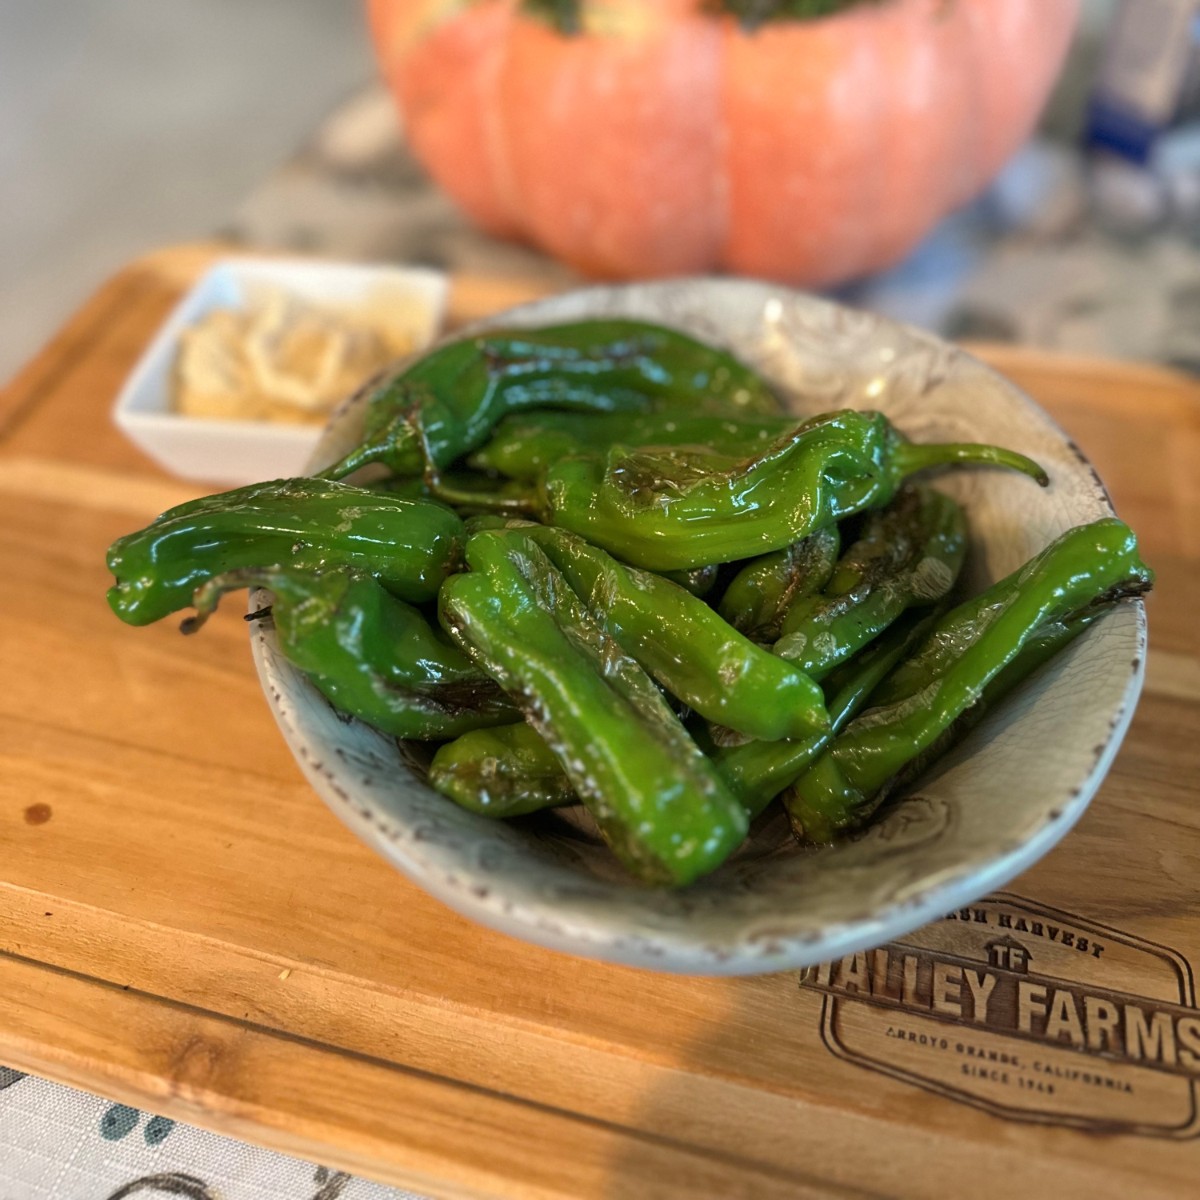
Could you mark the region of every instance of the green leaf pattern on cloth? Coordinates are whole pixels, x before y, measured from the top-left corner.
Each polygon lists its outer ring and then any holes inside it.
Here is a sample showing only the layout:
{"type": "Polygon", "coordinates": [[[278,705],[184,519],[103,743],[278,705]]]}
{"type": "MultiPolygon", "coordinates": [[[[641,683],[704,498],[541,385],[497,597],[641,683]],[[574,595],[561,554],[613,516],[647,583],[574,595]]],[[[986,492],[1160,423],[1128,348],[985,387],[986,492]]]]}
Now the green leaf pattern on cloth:
{"type": "Polygon", "coordinates": [[[5,1200],[180,1200],[426,1200],[415,1194],[378,1184],[338,1170],[263,1149],[121,1103],[115,1103],[6,1067],[0,1067],[0,1199],[5,1200]]]}

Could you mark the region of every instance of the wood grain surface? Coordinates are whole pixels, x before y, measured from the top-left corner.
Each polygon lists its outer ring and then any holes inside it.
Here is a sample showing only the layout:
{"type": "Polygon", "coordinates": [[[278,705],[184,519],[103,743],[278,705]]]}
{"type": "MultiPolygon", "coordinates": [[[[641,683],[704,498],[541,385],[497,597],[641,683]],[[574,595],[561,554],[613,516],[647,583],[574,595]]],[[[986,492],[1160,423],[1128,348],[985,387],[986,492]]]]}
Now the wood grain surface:
{"type": "MultiPolygon", "coordinates": [[[[1042,402],[1092,459],[1157,570],[1146,693],[1114,769],[1079,826],[1049,856],[966,922],[943,922],[888,952],[951,956],[985,965],[972,921],[1006,937],[1025,912],[1041,994],[1009,972],[1001,982],[1034,1006],[1040,1041],[1010,1035],[944,1003],[940,1014],[855,987],[856,972],[886,959],[836,965],[825,975],[712,980],[659,976],[558,955],[473,926],[419,891],[353,839],[303,782],[262,701],[243,624],[229,605],[197,640],[180,638],[171,622],[136,631],[118,624],[105,605],[107,543],[171,505],[210,489],[168,478],[115,430],[109,414],[118,387],[169,308],[216,251],[203,245],[163,251],[133,265],[103,287],[0,397],[0,1061],[217,1130],[437,1196],[555,1197],[1056,1196],[1189,1195],[1200,1173],[1192,964],[1200,964],[1200,644],[1195,631],[1200,575],[1200,385],[1167,371],[984,346],[980,352],[1042,402]],[[1114,1006],[1107,1042],[1059,1012],[1053,1035],[1036,1012],[1039,994],[1053,1018],[1060,983],[1088,1023],[1114,1006]]],[[[536,280],[455,280],[451,319],[459,322],[539,294],[536,280]]]]}

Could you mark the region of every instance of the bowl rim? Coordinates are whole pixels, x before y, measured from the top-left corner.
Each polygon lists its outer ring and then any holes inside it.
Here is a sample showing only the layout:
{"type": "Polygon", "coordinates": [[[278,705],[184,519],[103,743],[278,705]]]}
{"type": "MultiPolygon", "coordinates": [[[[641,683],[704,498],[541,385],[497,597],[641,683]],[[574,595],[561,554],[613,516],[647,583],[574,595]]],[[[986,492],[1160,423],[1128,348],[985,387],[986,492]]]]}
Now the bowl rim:
{"type": "MultiPolygon", "coordinates": [[[[753,975],[807,966],[884,944],[1002,887],[1052,848],[1080,819],[1111,765],[1133,717],[1145,676],[1147,630],[1144,602],[1136,599],[1123,603],[1134,615],[1135,654],[1104,738],[1085,777],[1074,782],[1069,798],[1039,827],[1014,846],[926,884],[915,895],[880,906],[869,918],[824,925],[819,934],[781,932],[767,945],[748,950],[744,944],[714,945],[710,935],[699,944],[662,933],[652,937],[625,932],[587,915],[574,919],[559,913],[552,920],[536,905],[496,904],[489,893],[458,872],[441,869],[408,848],[393,821],[354,796],[339,779],[337,770],[310,753],[307,737],[282,697],[273,674],[279,658],[270,630],[257,623],[251,629],[253,659],[276,721],[305,776],[333,812],[361,839],[417,885],[456,912],[498,932],[569,954],[670,973],[721,976],[753,975]]],[[[701,276],[644,283],[589,286],[528,302],[443,334],[421,353],[458,338],[536,316],[566,297],[603,297],[632,288],[699,284],[781,294],[853,314],[861,311],[825,297],[756,280],[701,276]]],[[[1091,477],[1097,501],[1109,515],[1115,515],[1110,495],[1092,464],[1056,421],[1014,382],[964,348],[909,324],[872,313],[869,318],[912,339],[950,350],[990,376],[1019,402],[1028,415],[1051,429],[1091,477]]],[[[353,396],[330,419],[334,423],[353,396]]],[[[252,594],[251,610],[262,603],[252,594]]],[[[319,450],[310,466],[319,465],[319,450]]]]}

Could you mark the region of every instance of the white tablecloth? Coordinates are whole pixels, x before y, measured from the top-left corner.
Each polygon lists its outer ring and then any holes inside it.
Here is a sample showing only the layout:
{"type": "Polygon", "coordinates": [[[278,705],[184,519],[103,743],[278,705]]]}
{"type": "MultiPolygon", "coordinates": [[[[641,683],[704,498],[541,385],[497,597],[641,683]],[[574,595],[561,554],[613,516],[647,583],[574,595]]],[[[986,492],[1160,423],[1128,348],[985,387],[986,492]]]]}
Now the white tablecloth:
{"type": "Polygon", "coordinates": [[[148,1200],[335,1200],[422,1200],[409,1193],[233,1140],[0,1066],[0,1200],[119,1200],[135,1196],[148,1200]]]}

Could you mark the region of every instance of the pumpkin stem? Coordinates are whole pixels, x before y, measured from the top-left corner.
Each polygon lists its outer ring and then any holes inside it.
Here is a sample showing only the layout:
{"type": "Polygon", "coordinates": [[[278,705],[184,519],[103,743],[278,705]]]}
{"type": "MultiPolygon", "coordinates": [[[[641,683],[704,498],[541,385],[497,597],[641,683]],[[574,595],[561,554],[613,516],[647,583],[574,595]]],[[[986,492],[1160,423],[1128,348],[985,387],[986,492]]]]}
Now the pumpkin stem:
{"type": "Polygon", "coordinates": [[[834,15],[852,7],[869,2],[878,4],[879,0],[707,0],[707,8],[713,12],[733,16],[747,29],[752,30],[770,21],[811,19],[834,15]]]}
{"type": "MultiPolygon", "coordinates": [[[[775,20],[797,20],[818,18],[832,15],[860,4],[881,2],[881,0],[705,0],[704,7],[711,15],[733,15],[747,30],[753,30],[765,23],[775,20]]],[[[550,24],[557,32],[565,36],[579,35],[583,30],[582,14],[583,0],[523,0],[523,9],[550,24]]]]}
{"type": "Polygon", "coordinates": [[[532,14],[546,21],[564,36],[573,36],[579,34],[582,29],[581,10],[582,0],[524,0],[523,7],[532,14]]]}

